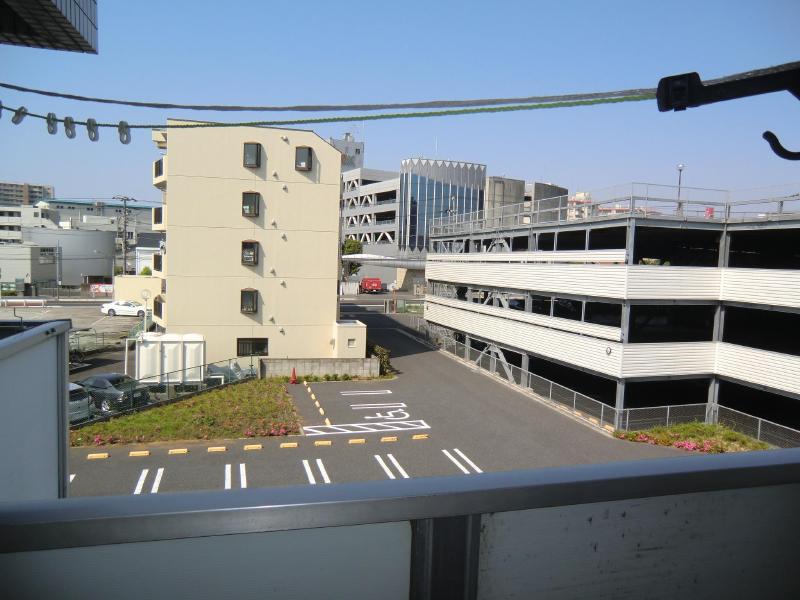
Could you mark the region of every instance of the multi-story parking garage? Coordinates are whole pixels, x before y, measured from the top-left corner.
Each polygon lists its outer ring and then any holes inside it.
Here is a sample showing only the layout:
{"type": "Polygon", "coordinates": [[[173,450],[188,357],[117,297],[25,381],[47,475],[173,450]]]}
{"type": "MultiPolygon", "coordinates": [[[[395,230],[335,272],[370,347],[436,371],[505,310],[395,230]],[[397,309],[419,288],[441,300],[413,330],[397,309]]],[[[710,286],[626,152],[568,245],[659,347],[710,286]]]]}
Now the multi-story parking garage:
{"type": "Polygon", "coordinates": [[[442,328],[445,335],[497,361],[552,381],[604,403],[618,419],[623,408],[707,403],[710,412],[722,405],[796,428],[800,427],[800,267],[800,195],[732,202],[728,192],[633,185],[613,193],[554,198],[493,211],[434,221],[426,268],[431,293],[426,297],[425,315],[428,322],[442,328]]]}

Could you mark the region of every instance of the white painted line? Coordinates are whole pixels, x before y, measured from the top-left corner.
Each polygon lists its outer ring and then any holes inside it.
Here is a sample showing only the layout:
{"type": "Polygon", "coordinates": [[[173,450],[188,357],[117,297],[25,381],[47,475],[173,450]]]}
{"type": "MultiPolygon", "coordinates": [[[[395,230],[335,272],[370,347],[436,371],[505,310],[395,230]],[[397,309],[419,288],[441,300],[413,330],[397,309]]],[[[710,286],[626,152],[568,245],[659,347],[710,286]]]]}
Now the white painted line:
{"type": "Polygon", "coordinates": [[[332,425],[304,426],[303,430],[306,436],[345,434],[369,432],[403,431],[407,430],[426,429],[430,429],[430,427],[424,420],[412,420],[410,421],[378,422],[372,423],[357,423],[332,425]]]}
{"type": "Polygon", "coordinates": [[[316,481],[308,461],[309,460],[303,459],[303,464],[309,483],[313,485],[316,484],[316,481]]]}
{"type": "Polygon", "coordinates": [[[404,403],[398,403],[372,403],[350,404],[351,409],[356,410],[363,410],[383,408],[405,408],[408,406],[404,403]]]}
{"type": "Polygon", "coordinates": [[[319,469],[322,475],[323,480],[326,484],[330,484],[331,482],[321,459],[316,459],[316,462],[319,469]]]}
{"type": "Polygon", "coordinates": [[[379,395],[392,394],[391,390],[386,389],[384,390],[357,390],[339,391],[340,395],[346,396],[365,395],[379,395]]]}
{"type": "Polygon", "coordinates": [[[69,481],[71,484],[76,475],[74,474],[70,474],[69,477],[69,481]]]}
{"type": "Polygon", "coordinates": [[[472,461],[463,453],[457,448],[454,448],[454,452],[455,452],[467,463],[478,473],[483,473],[483,471],[472,461]]]}
{"type": "Polygon", "coordinates": [[[149,470],[145,468],[142,470],[141,474],[134,491],[134,495],[139,495],[141,492],[148,474],[149,470]]]}
{"type": "Polygon", "coordinates": [[[442,451],[462,472],[466,474],[470,474],[470,471],[467,469],[450,454],[446,449],[442,449],[442,451]]]}
{"type": "Polygon", "coordinates": [[[379,464],[382,468],[388,477],[388,478],[393,480],[396,479],[395,475],[391,471],[385,463],[380,455],[374,455],[374,457],[379,464]]]}
{"type": "Polygon", "coordinates": [[[159,468],[156,474],[155,479],[151,488],[151,494],[157,493],[159,488],[162,477],[163,476],[164,468],[159,468]]]}
{"type": "Polygon", "coordinates": [[[231,464],[226,464],[225,466],[225,470],[224,489],[231,489],[231,464]]]}
{"type": "Polygon", "coordinates": [[[394,464],[398,471],[402,476],[402,477],[407,479],[410,477],[407,473],[395,458],[392,454],[387,454],[387,456],[392,463],[394,464]]]}
{"type": "Polygon", "coordinates": [[[247,488],[247,484],[246,467],[245,463],[241,463],[239,466],[240,476],[240,484],[241,488],[247,488]]]}

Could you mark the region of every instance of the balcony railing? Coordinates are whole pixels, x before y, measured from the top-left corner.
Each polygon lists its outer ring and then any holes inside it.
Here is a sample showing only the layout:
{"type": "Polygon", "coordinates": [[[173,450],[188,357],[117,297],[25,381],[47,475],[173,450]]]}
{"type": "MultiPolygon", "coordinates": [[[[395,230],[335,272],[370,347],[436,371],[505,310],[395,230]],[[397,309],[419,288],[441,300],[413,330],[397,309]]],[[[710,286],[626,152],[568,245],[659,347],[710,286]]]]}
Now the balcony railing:
{"type": "Polygon", "coordinates": [[[800,449],[790,449],[430,478],[205,492],[74,498],[28,503],[4,503],[0,509],[0,566],[5,594],[11,597],[73,596],[91,598],[100,590],[114,590],[115,597],[263,597],[265,588],[273,597],[290,598],[354,596],[367,598],[710,597],[800,598],[800,579],[793,575],[800,556],[797,534],[800,529],[800,449]],[[77,576],[90,565],[91,576],[77,576]]]}
{"type": "Polygon", "coordinates": [[[163,207],[157,207],[153,209],[153,225],[159,225],[163,223],[163,207]]]}
{"type": "Polygon", "coordinates": [[[161,272],[163,269],[163,256],[160,254],[153,254],[153,270],[161,272]]]}

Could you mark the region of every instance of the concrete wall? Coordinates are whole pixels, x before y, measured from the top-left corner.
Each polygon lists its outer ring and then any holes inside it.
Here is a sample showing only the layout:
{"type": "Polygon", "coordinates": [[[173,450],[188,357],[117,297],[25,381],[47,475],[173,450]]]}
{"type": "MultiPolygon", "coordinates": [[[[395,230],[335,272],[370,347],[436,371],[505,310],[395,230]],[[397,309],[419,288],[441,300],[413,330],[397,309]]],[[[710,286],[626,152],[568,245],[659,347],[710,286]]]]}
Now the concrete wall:
{"type": "Polygon", "coordinates": [[[337,357],[339,349],[332,331],[337,318],[340,174],[341,154],[311,131],[259,128],[173,129],[167,132],[169,163],[165,200],[167,243],[164,272],[167,282],[163,319],[154,319],[170,333],[198,333],[206,337],[208,361],[227,359],[237,354],[237,338],[269,338],[269,356],[298,358],[337,357]],[[243,192],[258,192],[261,197],[258,217],[242,216],[241,201],[243,192]],[[243,167],[243,143],[254,142],[261,145],[261,167],[243,167]],[[258,290],[258,310],[254,315],[240,312],[240,292],[246,288],[258,290]],[[313,148],[313,170],[295,171],[295,150],[299,145],[313,148]],[[242,241],[253,240],[258,244],[258,265],[241,265],[242,241]]]}
{"type": "Polygon", "coordinates": [[[301,359],[261,359],[260,377],[283,376],[290,376],[294,367],[298,377],[306,375],[322,376],[335,374],[340,376],[345,374],[356,377],[377,377],[379,373],[379,360],[375,357],[369,358],[339,358],[301,359]]]}
{"type": "Polygon", "coordinates": [[[147,302],[148,308],[153,309],[153,299],[160,294],[161,288],[161,282],[160,278],[152,276],[123,276],[119,275],[114,277],[114,300],[121,300],[136,301],[145,304],[141,294],[143,290],[147,290],[150,294],[147,302]]]}

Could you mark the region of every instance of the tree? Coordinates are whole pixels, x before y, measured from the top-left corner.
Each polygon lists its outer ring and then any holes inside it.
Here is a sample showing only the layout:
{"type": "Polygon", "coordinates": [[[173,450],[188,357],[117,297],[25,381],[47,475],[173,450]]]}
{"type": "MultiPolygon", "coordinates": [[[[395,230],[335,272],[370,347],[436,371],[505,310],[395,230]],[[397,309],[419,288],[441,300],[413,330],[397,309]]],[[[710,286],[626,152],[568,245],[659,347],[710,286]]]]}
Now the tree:
{"type": "MultiPolygon", "coordinates": [[[[349,254],[359,254],[363,252],[363,243],[354,239],[346,239],[343,244],[342,249],[342,253],[343,257],[349,254]]],[[[349,276],[357,274],[361,266],[359,263],[350,262],[348,270],[344,271],[345,276],[349,276]]]]}
{"type": "Polygon", "coordinates": [[[114,274],[115,276],[119,275],[123,275],[123,270],[121,266],[116,266],[114,269],[114,274]]]}
{"type": "Polygon", "coordinates": [[[152,272],[149,266],[144,266],[141,271],[140,274],[142,276],[151,276],[152,272]]]}

